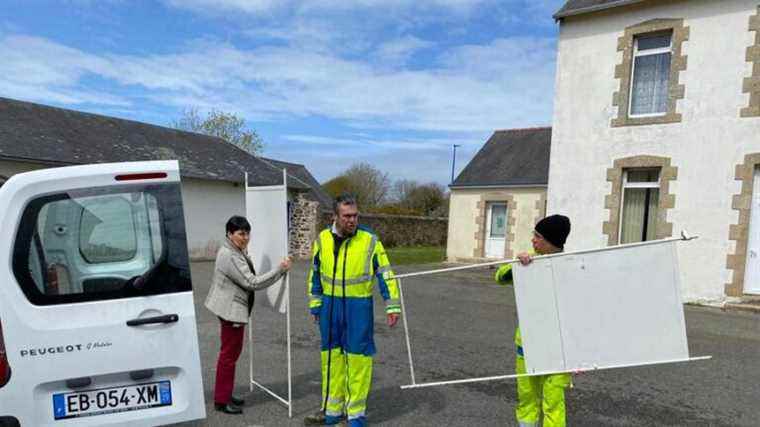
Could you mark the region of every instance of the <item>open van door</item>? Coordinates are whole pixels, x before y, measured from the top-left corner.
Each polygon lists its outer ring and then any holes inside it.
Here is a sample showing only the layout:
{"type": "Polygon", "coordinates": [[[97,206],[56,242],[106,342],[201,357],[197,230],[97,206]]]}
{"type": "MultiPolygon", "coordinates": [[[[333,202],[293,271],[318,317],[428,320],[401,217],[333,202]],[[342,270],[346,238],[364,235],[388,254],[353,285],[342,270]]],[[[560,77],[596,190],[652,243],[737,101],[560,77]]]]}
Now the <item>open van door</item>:
{"type": "Polygon", "coordinates": [[[0,189],[0,259],[6,260],[0,264],[0,349],[5,348],[6,383],[0,382],[0,418],[16,419],[24,426],[65,425],[158,425],[205,418],[205,410],[196,325],[178,166],[177,161],[161,161],[91,165],[41,170],[12,176],[0,189]]]}

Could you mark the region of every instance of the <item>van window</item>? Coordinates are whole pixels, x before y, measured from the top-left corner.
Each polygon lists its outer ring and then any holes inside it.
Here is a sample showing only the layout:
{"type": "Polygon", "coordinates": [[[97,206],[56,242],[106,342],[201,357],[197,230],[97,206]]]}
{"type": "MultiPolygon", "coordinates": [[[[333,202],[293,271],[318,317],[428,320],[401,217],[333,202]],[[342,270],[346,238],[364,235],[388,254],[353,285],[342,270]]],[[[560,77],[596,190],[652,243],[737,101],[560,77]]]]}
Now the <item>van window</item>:
{"type": "MultiPolygon", "coordinates": [[[[136,255],[137,247],[137,239],[132,204],[124,198],[117,195],[115,196],[96,196],[78,201],[82,204],[82,211],[79,229],[79,249],[86,262],[91,263],[106,263],[131,260],[136,255]]],[[[145,197],[154,197],[147,194],[145,197]]]]}
{"type": "Polygon", "coordinates": [[[35,305],[45,305],[133,297],[191,290],[191,286],[182,203],[179,183],[141,186],[132,185],[73,191],[45,196],[32,200],[23,212],[13,251],[13,266],[14,274],[27,298],[35,305]]]}

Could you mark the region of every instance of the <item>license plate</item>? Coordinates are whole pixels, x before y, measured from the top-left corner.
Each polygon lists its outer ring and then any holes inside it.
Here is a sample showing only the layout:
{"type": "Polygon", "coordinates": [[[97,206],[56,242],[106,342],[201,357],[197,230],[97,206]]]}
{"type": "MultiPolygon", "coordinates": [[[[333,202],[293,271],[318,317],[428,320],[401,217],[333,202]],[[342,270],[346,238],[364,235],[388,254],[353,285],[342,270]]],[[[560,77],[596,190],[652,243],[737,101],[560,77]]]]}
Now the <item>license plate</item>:
{"type": "Polygon", "coordinates": [[[167,406],[172,405],[172,397],[170,381],[158,382],[73,392],[53,394],[53,407],[55,420],[90,416],[167,406]]]}

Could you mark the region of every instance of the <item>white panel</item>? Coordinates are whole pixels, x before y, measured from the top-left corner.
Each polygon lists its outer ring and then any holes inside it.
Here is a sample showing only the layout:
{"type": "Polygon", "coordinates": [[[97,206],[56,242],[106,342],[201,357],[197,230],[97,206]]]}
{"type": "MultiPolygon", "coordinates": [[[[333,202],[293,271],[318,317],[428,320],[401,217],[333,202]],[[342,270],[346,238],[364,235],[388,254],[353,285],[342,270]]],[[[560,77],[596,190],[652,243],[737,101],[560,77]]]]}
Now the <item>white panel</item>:
{"type": "Polygon", "coordinates": [[[671,243],[639,246],[553,259],[555,278],[560,278],[573,287],[557,283],[558,306],[567,364],[571,369],[588,367],[653,362],[689,358],[682,306],[679,293],[679,284],[675,244],[671,243]]]}
{"type": "MultiPolygon", "coordinates": [[[[287,192],[285,186],[273,186],[269,187],[249,187],[246,192],[246,208],[247,218],[251,224],[251,238],[248,249],[257,273],[263,273],[277,267],[282,259],[288,255],[287,216],[287,192]]],[[[287,290],[284,284],[284,279],[280,279],[277,283],[266,290],[266,302],[268,306],[274,307],[281,313],[285,313],[287,305],[287,290]]],[[[264,301],[263,297],[257,300],[264,301]]]]}
{"type": "Polygon", "coordinates": [[[536,262],[526,267],[516,263],[513,267],[514,288],[527,373],[564,370],[565,365],[560,330],[560,323],[555,301],[555,292],[553,278],[552,265],[548,262],[536,262]]]}
{"type": "Polygon", "coordinates": [[[515,270],[515,292],[520,294],[518,309],[527,365],[536,372],[559,371],[607,367],[618,365],[633,365],[689,358],[679,287],[679,277],[675,247],[673,241],[639,246],[624,247],[601,251],[539,259],[529,266],[515,270]],[[559,324],[560,350],[564,356],[564,365],[556,360],[558,340],[551,326],[559,324]],[[558,314],[558,324],[551,313],[552,309],[558,314]],[[530,275],[524,274],[533,269],[541,270],[530,275]]]}

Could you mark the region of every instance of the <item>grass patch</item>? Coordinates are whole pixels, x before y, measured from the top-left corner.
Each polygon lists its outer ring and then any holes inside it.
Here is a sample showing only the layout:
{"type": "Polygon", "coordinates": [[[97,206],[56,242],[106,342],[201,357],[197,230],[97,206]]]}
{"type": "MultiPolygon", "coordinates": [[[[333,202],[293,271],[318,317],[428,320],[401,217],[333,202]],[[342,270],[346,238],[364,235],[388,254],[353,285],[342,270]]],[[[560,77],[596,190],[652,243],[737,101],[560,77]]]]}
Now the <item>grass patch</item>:
{"type": "Polygon", "coordinates": [[[388,248],[387,251],[388,256],[392,265],[418,264],[433,263],[440,263],[444,261],[445,257],[445,247],[437,246],[418,246],[416,247],[400,247],[388,248]]]}

